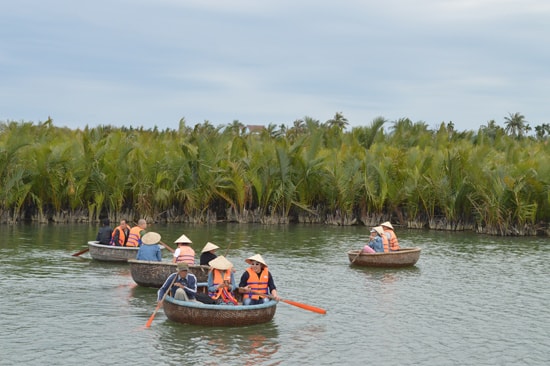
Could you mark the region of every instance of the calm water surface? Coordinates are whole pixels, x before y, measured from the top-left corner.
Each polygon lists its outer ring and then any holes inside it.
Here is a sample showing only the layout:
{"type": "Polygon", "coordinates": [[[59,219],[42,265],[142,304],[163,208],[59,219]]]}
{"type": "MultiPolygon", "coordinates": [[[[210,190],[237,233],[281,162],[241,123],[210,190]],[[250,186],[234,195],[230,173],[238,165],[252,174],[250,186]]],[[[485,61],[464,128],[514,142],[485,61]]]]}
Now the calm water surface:
{"type": "Polygon", "coordinates": [[[363,227],[277,226],[223,224],[210,226],[155,225],[149,229],[159,232],[168,245],[183,233],[192,239],[197,254],[207,241],[215,242],[235,265],[239,277],[247,266],[243,259],[260,252],[272,270],[281,297],[327,309],[327,315],[320,315],[283,303],[279,303],[274,320],[267,324],[238,328],[209,328],[171,323],[159,310],[150,329],[143,328],[156,306],[156,290],[135,286],[127,265],[92,261],[87,253],[77,258],[70,255],[86,247],[86,242],[95,238],[98,227],[86,225],[34,225],[0,226],[3,240],[0,244],[0,328],[0,365],[107,365],[120,364],[145,365],[300,365],[550,365],[550,287],[549,282],[550,242],[548,238],[499,238],[467,234],[396,230],[402,246],[421,246],[422,254],[416,266],[402,269],[368,269],[350,266],[345,251],[362,247],[369,231],[363,227]]]}

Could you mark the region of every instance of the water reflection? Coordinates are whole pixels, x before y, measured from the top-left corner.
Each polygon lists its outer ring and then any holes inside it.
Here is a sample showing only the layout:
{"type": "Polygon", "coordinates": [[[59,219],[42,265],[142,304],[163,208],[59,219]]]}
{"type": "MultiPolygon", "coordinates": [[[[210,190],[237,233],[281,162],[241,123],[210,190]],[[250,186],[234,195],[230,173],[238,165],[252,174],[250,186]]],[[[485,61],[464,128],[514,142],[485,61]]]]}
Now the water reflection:
{"type": "Polygon", "coordinates": [[[137,287],[131,278],[128,265],[92,261],[88,254],[72,258],[98,230],[92,225],[19,225],[1,227],[5,238],[0,243],[0,306],[2,313],[0,320],[0,364],[113,364],[130,363],[136,365],[226,364],[285,365],[302,364],[306,365],[363,364],[397,365],[404,364],[441,365],[516,364],[545,365],[549,363],[550,346],[548,342],[550,290],[547,283],[550,242],[549,238],[496,238],[471,234],[398,230],[402,246],[421,246],[422,253],[416,266],[397,269],[381,269],[350,266],[346,251],[363,247],[369,231],[365,227],[273,226],[224,224],[220,225],[154,225],[168,244],[182,233],[189,235],[198,251],[208,240],[229,249],[229,256],[240,274],[247,266],[243,260],[258,251],[268,261],[282,297],[324,308],[328,314],[320,315],[283,303],[278,305],[274,319],[269,323],[250,327],[209,328],[172,323],[160,309],[150,329],[143,328],[156,306],[156,289],[137,287]],[[37,288],[30,295],[27,290],[30,283],[37,288]]]}
{"type": "Polygon", "coordinates": [[[272,360],[272,357],[278,353],[281,343],[279,337],[278,327],[272,322],[258,325],[243,327],[211,327],[206,328],[198,326],[180,324],[165,320],[159,328],[159,337],[155,347],[165,353],[174,354],[176,360],[183,361],[192,359],[199,363],[207,365],[234,364],[261,365],[278,365],[280,360],[272,360]]]}

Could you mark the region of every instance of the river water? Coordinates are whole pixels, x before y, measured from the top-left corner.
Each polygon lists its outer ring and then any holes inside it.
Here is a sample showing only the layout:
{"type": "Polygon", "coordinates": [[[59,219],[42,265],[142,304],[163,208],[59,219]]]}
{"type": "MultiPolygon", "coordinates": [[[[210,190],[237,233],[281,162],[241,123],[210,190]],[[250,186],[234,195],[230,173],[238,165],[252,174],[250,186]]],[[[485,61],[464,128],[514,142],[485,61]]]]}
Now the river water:
{"type": "Polygon", "coordinates": [[[168,320],[160,309],[150,328],[143,327],[156,307],[156,289],[137,287],[131,277],[128,265],[92,261],[87,253],[77,258],[70,255],[86,248],[86,242],[95,238],[98,226],[72,225],[30,225],[0,226],[3,240],[0,244],[0,365],[193,365],[550,365],[550,240],[546,238],[502,238],[460,233],[397,230],[401,246],[420,246],[423,252],[416,266],[402,269],[370,269],[351,266],[345,252],[362,247],[369,235],[366,227],[278,226],[223,224],[205,226],[183,225],[154,225],[148,229],[161,233],[163,242],[170,244],[183,233],[190,237],[197,254],[208,240],[216,243],[237,268],[237,279],[247,266],[243,259],[260,252],[272,271],[280,297],[327,309],[325,316],[280,302],[273,320],[266,324],[245,327],[213,328],[177,324],[168,320]]]}

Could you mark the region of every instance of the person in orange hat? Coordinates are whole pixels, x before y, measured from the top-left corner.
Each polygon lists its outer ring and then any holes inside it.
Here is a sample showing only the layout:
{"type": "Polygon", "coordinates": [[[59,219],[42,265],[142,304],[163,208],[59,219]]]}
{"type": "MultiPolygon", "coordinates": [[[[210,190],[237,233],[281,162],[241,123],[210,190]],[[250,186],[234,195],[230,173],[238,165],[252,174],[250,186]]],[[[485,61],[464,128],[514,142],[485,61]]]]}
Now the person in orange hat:
{"type": "Polygon", "coordinates": [[[276,287],[272,276],[266,263],[260,254],[257,254],[245,260],[250,266],[242,275],[239,285],[239,292],[243,294],[243,305],[250,305],[261,304],[269,300],[270,297],[277,301],[281,300],[278,296],[276,287]],[[262,296],[262,294],[270,295],[272,296],[262,296]]]}

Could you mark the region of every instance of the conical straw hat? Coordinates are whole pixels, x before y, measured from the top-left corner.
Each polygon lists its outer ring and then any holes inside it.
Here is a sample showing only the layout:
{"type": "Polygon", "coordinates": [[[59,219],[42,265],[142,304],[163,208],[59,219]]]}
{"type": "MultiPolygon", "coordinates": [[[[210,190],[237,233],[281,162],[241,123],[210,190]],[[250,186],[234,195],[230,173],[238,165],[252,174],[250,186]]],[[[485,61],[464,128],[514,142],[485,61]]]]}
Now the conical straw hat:
{"type": "Polygon", "coordinates": [[[384,230],[383,230],[382,226],[376,226],[378,227],[374,227],[374,229],[381,237],[384,233],[384,230]]]}
{"type": "Polygon", "coordinates": [[[208,242],[204,247],[201,252],[202,253],[207,252],[218,249],[220,248],[216,245],[210,242],[208,242]]]}
{"type": "Polygon", "coordinates": [[[218,257],[214,259],[209,262],[209,265],[213,268],[221,270],[227,270],[233,267],[233,264],[223,256],[218,256],[218,257]]]}
{"type": "Polygon", "coordinates": [[[267,266],[266,262],[265,262],[260,254],[257,254],[245,260],[248,264],[250,264],[254,261],[261,263],[266,266],[267,266]]]}
{"type": "Polygon", "coordinates": [[[141,239],[142,243],[148,245],[157,244],[159,243],[161,239],[161,235],[155,232],[147,232],[141,239]]]}
{"type": "Polygon", "coordinates": [[[381,224],[380,225],[380,226],[384,226],[389,228],[393,230],[394,230],[393,226],[392,225],[389,221],[387,221],[381,224]]]}
{"type": "Polygon", "coordinates": [[[176,241],[173,242],[176,243],[189,243],[189,244],[193,242],[185,235],[181,235],[176,241]]]}

